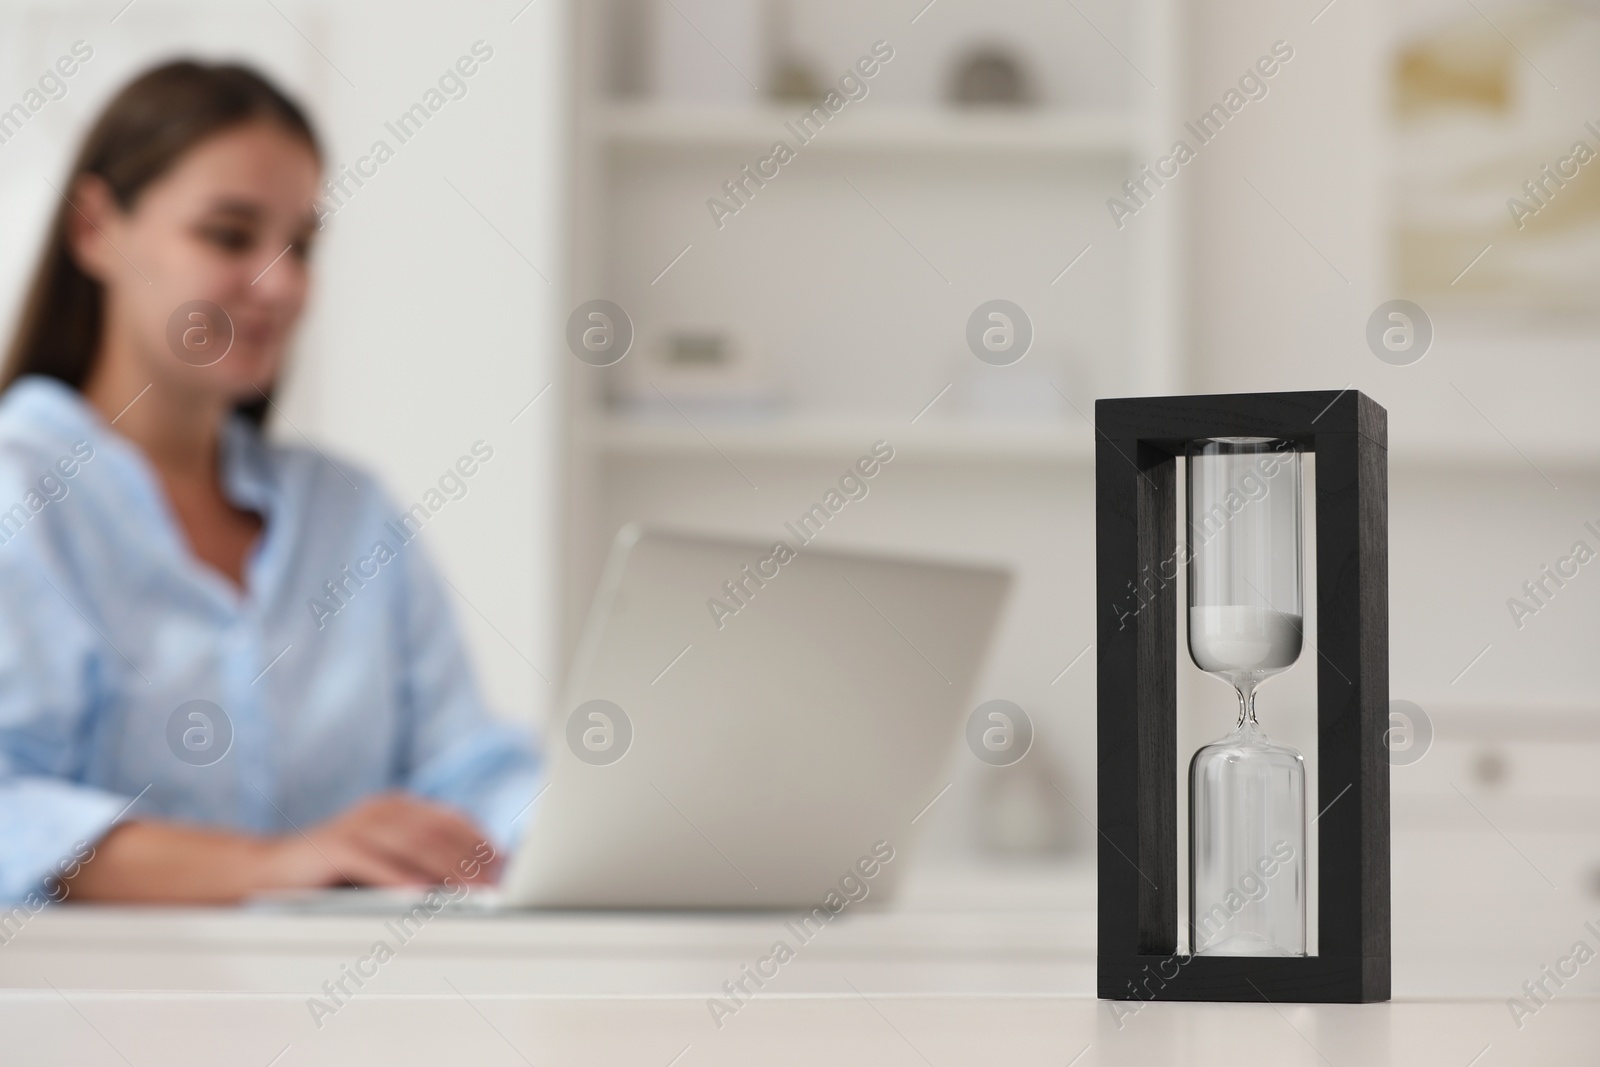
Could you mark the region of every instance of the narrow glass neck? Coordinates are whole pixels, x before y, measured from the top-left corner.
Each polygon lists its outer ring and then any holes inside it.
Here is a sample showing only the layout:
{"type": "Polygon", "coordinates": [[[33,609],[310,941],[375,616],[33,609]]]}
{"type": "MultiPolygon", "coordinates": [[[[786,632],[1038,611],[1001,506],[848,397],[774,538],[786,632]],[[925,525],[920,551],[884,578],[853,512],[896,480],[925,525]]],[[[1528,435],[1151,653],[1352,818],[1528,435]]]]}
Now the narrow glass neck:
{"type": "Polygon", "coordinates": [[[1244,730],[1247,725],[1253,729],[1259,726],[1256,715],[1255,697],[1260,681],[1253,677],[1247,676],[1234,682],[1239,704],[1236,730],[1244,730]]]}

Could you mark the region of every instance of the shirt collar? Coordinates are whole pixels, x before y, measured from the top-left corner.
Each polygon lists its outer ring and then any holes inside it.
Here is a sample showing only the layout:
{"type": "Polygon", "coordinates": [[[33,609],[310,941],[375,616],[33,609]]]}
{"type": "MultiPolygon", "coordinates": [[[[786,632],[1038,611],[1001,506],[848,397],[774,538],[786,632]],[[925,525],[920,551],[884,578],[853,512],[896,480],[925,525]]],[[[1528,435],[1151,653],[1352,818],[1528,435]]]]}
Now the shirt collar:
{"type": "MultiPolygon", "coordinates": [[[[77,390],[56,378],[34,374],[20,377],[6,393],[7,405],[20,420],[44,431],[59,435],[64,444],[86,439],[92,446],[131,453],[148,469],[149,464],[142,451],[114,430],[77,390]]],[[[257,427],[237,412],[229,418],[222,431],[219,450],[220,474],[225,495],[235,504],[268,516],[279,498],[268,446],[257,427]]]]}
{"type": "Polygon", "coordinates": [[[75,389],[57,378],[36,374],[29,374],[18,378],[5,393],[5,406],[8,416],[29,427],[54,433],[65,439],[88,439],[91,444],[98,444],[109,427],[75,389]]]}
{"type": "Polygon", "coordinates": [[[259,513],[270,523],[271,515],[279,501],[279,486],[270,458],[269,448],[259,429],[243,416],[235,413],[223,429],[220,452],[221,475],[225,494],[236,505],[259,513]]]}

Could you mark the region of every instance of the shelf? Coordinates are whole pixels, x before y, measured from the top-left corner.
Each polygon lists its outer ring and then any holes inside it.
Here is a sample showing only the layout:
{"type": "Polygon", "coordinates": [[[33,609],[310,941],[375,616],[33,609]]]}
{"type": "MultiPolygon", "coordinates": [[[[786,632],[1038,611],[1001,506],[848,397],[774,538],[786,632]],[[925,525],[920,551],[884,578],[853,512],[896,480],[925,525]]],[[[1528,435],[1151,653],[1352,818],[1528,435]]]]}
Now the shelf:
{"type": "MultiPolygon", "coordinates": [[[[910,425],[903,414],[838,416],[788,414],[736,420],[690,411],[691,424],[676,414],[632,416],[605,413],[588,421],[579,432],[587,445],[605,454],[628,459],[716,457],[712,445],[726,453],[753,457],[803,459],[844,457],[866,449],[876,440],[887,439],[904,455],[917,459],[944,461],[1005,461],[1087,465],[1092,463],[1094,444],[1089,426],[1073,414],[1061,422],[1005,422],[930,416],[910,425]]],[[[1540,471],[1566,476],[1591,477],[1600,467],[1596,454],[1551,449],[1533,453],[1536,470],[1518,453],[1490,442],[1474,442],[1453,449],[1435,446],[1390,448],[1390,470],[1431,474],[1510,473],[1537,481],[1540,471]]]]}
{"type": "Polygon", "coordinates": [[[611,415],[597,419],[582,433],[596,449],[616,457],[634,459],[678,458],[700,454],[715,460],[718,452],[754,457],[801,459],[851,458],[870,449],[876,441],[886,440],[906,458],[948,461],[993,460],[1085,464],[1093,462],[1090,428],[1080,420],[1062,423],[1011,424],[927,419],[911,425],[902,413],[891,416],[838,418],[783,416],[764,421],[735,422],[691,414],[692,426],[681,417],[635,418],[611,415]]]}
{"type": "Polygon", "coordinates": [[[658,104],[605,104],[589,114],[590,127],[600,142],[615,148],[645,150],[729,148],[764,154],[781,138],[797,150],[967,154],[996,152],[1020,155],[1117,158],[1132,151],[1139,142],[1140,127],[1133,117],[1113,112],[1025,111],[871,107],[851,104],[805,145],[785,123],[797,123],[806,110],[801,105],[730,107],[658,104]]]}

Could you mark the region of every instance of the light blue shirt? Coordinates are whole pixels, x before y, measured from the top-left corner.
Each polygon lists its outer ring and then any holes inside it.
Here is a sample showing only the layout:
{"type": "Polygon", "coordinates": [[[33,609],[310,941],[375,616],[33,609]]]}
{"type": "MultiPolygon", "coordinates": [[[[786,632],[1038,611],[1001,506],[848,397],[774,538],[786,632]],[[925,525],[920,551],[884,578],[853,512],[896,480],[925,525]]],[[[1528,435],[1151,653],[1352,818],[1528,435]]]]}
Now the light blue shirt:
{"type": "Polygon", "coordinates": [[[220,459],[224,490],[235,504],[262,514],[266,524],[246,563],[244,592],[194,557],[150,463],[73,390],[52,378],[24,377],[0,397],[0,901],[28,898],[121,819],[161,819],[259,834],[285,834],[312,827],[378,790],[405,789],[453,806],[475,821],[503,854],[513,842],[513,823],[535,795],[540,762],[526,732],[495,720],[483,703],[439,579],[403,516],[369,476],[311,450],[268,443],[241,418],[229,423],[220,459]]]}

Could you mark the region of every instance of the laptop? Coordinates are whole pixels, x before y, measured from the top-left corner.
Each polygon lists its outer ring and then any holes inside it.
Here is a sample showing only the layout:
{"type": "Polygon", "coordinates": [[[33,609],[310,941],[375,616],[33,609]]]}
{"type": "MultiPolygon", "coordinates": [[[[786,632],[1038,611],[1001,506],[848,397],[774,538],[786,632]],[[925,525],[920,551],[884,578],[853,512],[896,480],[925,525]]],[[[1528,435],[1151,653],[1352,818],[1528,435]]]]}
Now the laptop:
{"type": "Polygon", "coordinates": [[[950,782],[947,773],[1009,585],[1009,573],[996,568],[720,537],[626,526],[609,555],[562,701],[546,732],[547,785],[522,818],[522,840],[497,891],[467,897],[492,908],[811,909],[829,898],[889,900],[906,867],[918,818],[950,782]]]}

